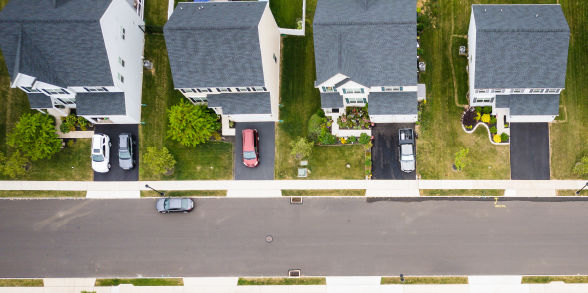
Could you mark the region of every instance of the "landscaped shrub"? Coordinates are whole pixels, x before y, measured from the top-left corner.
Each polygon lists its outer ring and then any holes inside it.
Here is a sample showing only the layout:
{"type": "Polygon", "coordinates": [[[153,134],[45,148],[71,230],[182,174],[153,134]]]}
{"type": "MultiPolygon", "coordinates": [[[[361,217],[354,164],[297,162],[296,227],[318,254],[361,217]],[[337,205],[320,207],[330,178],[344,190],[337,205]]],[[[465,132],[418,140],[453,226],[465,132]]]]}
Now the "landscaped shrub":
{"type": "Polygon", "coordinates": [[[492,111],[492,107],[490,106],[483,106],[481,110],[482,114],[490,114],[492,111]]]}
{"type": "Polygon", "coordinates": [[[365,145],[366,145],[371,142],[371,137],[365,133],[362,133],[359,138],[359,143],[365,145]]]}
{"type": "Polygon", "coordinates": [[[481,118],[481,113],[480,112],[476,112],[476,121],[479,121],[481,118]]]}
{"type": "Polygon", "coordinates": [[[495,124],[497,123],[497,119],[496,116],[491,116],[490,120],[490,124],[495,124]]]}
{"type": "Polygon", "coordinates": [[[311,140],[316,141],[321,133],[321,131],[327,119],[322,117],[317,113],[318,114],[313,114],[310,118],[308,122],[308,138],[311,140]]]}
{"type": "Polygon", "coordinates": [[[74,131],[76,126],[78,122],[77,116],[73,115],[75,114],[71,114],[67,116],[62,118],[62,123],[60,127],[61,132],[63,133],[67,133],[71,131],[74,131]]]}
{"type": "Polygon", "coordinates": [[[61,141],[56,133],[54,121],[51,116],[40,113],[31,114],[27,113],[22,115],[12,131],[7,137],[7,144],[12,147],[20,151],[22,155],[26,156],[32,161],[50,158],[60,150],[61,146],[61,141]]]}
{"type": "Polygon", "coordinates": [[[25,157],[18,151],[13,152],[11,156],[6,160],[4,164],[2,164],[2,174],[3,174],[12,178],[26,174],[27,166],[29,164],[29,160],[25,157]]]}
{"type": "Polygon", "coordinates": [[[488,114],[483,114],[481,118],[481,121],[485,123],[489,123],[490,121],[490,115],[488,114]]]}
{"type": "Polygon", "coordinates": [[[221,127],[218,117],[213,111],[204,105],[195,105],[182,99],[181,102],[171,107],[168,111],[168,124],[167,137],[180,143],[185,146],[196,146],[202,143],[206,143],[213,135],[213,133],[218,131],[221,127]]]}
{"type": "Polygon", "coordinates": [[[506,133],[502,133],[501,136],[501,141],[503,142],[507,142],[509,139],[509,135],[506,133]]]}
{"type": "Polygon", "coordinates": [[[496,133],[493,137],[493,141],[496,143],[500,143],[501,141],[501,135],[497,134],[496,133]]]}
{"type": "Polygon", "coordinates": [[[143,154],[142,163],[148,171],[152,172],[156,174],[172,174],[176,162],[173,156],[166,147],[159,149],[155,147],[147,147],[147,151],[143,154]]]}
{"type": "Polygon", "coordinates": [[[367,106],[361,108],[355,107],[348,107],[345,113],[338,118],[337,122],[340,128],[347,129],[369,129],[371,123],[369,117],[367,106]]]}
{"type": "Polygon", "coordinates": [[[469,108],[469,109],[465,111],[462,117],[462,122],[464,126],[468,129],[470,129],[477,123],[476,116],[477,114],[474,108],[469,108]]]}
{"type": "Polygon", "coordinates": [[[455,168],[459,171],[461,171],[467,164],[467,156],[469,152],[469,148],[465,148],[461,147],[459,151],[455,153],[454,164],[455,168]]]}
{"type": "Polygon", "coordinates": [[[495,126],[491,126],[493,127],[490,127],[490,132],[493,133],[497,133],[497,128],[495,126]]]}
{"type": "Polygon", "coordinates": [[[312,141],[308,141],[303,137],[298,137],[297,139],[292,142],[291,143],[291,154],[295,159],[300,160],[305,159],[310,157],[314,145],[312,141]]]}
{"type": "Polygon", "coordinates": [[[579,162],[576,163],[573,169],[573,173],[574,173],[580,176],[583,176],[588,174],[588,155],[584,155],[579,162]]]}
{"type": "Polygon", "coordinates": [[[81,116],[77,116],[77,124],[80,128],[82,131],[86,131],[89,124],[89,123],[85,118],[81,116]]]}
{"type": "Polygon", "coordinates": [[[322,128],[321,131],[320,135],[318,137],[319,144],[328,145],[336,144],[338,140],[336,136],[331,134],[331,132],[326,128],[322,128]]]}
{"type": "Polygon", "coordinates": [[[348,138],[348,142],[350,143],[354,143],[358,142],[358,141],[357,137],[351,136],[348,138]]]}
{"type": "Polygon", "coordinates": [[[340,144],[347,144],[347,139],[343,137],[342,137],[338,140],[342,143],[340,144]]]}

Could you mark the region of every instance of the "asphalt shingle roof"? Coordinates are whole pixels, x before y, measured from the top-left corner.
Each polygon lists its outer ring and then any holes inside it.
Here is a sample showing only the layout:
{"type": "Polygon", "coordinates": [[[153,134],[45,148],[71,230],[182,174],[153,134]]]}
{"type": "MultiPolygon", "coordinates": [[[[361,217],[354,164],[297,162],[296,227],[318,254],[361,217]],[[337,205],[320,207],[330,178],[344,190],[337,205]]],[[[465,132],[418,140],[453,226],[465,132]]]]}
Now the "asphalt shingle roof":
{"type": "Polygon", "coordinates": [[[42,109],[53,108],[52,102],[50,97],[45,95],[46,94],[38,93],[27,93],[31,109],[42,109]]]}
{"type": "Polygon", "coordinates": [[[179,3],[171,17],[164,27],[164,34],[175,88],[212,87],[263,86],[264,82],[258,31],[258,25],[268,2],[215,2],[213,3],[179,3]]]}
{"type": "Polygon", "coordinates": [[[338,73],[348,76],[354,81],[366,86],[391,85],[408,85],[417,83],[416,70],[416,0],[397,0],[393,1],[383,0],[318,0],[313,23],[317,84],[322,83],[338,73]]]}
{"type": "Polygon", "coordinates": [[[99,21],[112,0],[13,0],[0,11],[0,45],[10,76],[15,79],[17,71],[35,77],[41,81],[62,87],[73,86],[106,86],[113,85],[111,71],[99,21]]]}
{"type": "Polygon", "coordinates": [[[321,99],[321,108],[343,108],[343,97],[337,92],[333,92],[335,93],[320,93],[321,99]]]}
{"type": "Polygon", "coordinates": [[[269,92],[250,92],[246,93],[231,93],[211,94],[207,96],[209,107],[222,107],[222,113],[227,115],[236,114],[271,114],[271,100],[269,92]]]}
{"type": "Polygon", "coordinates": [[[475,88],[564,88],[570,31],[560,5],[472,5],[476,27],[476,57],[475,88]]]}
{"type": "Polygon", "coordinates": [[[510,95],[509,102],[510,111],[510,115],[559,115],[559,102],[560,94],[522,94],[520,95],[510,95]]]}
{"type": "Polygon", "coordinates": [[[371,92],[368,97],[368,110],[370,115],[408,115],[417,114],[417,92],[371,92]]]}
{"type": "Polygon", "coordinates": [[[100,92],[96,93],[77,93],[76,97],[77,115],[126,115],[126,110],[124,92],[100,92]]]}

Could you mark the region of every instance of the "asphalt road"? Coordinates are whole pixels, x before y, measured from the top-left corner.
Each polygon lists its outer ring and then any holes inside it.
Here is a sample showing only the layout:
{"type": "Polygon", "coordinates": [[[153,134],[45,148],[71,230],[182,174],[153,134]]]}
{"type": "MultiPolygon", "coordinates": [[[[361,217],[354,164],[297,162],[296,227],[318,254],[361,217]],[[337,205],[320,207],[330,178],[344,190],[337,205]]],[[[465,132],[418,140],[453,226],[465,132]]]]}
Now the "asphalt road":
{"type": "Polygon", "coordinates": [[[285,275],[288,269],[299,268],[304,275],[397,275],[401,273],[412,275],[451,274],[588,274],[588,216],[588,201],[539,202],[511,200],[499,201],[497,207],[492,198],[482,201],[460,200],[409,200],[368,202],[364,199],[306,198],[303,205],[290,205],[288,199],[198,199],[196,210],[189,214],[158,215],[154,209],[155,199],[117,200],[0,200],[0,277],[217,276],[238,276],[285,275]],[[273,242],[265,243],[265,235],[273,235],[273,242]]]}

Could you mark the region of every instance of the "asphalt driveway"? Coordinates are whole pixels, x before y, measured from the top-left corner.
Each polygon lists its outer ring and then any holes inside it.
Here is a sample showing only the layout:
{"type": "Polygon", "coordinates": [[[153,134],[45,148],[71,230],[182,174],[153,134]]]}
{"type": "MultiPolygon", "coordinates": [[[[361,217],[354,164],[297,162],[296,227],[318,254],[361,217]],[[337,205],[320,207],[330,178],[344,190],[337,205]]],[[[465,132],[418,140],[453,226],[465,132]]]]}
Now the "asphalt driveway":
{"type": "Polygon", "coordinates": [[[274,180],[275,142],[275,122],[240,122],[235,124],[236,132],[234,150],[234,180],[274,180]],[[259,136],[259,164],[256,168],[251,168],[244,166],[242,156],[242,138],[241,134],[243,129],[257,129],[259,136]]]}
{"type": "Polygon", "coordinates": [[[550,180],[549,132],[548,123],[510,123],[510,129],[511,134],[510,139],[510,155],[511,179],[516,180],[550,180]]]}
{"type": "MultiPolygon", "coordinates": [[[[415,125],[414,123],[378,123],[372,129],[372,134],[374,137],[372,152],[372,179],[385,179],[408,180],[416,180],[416,171],[409,173],[402,172],[400,168],[398,149],[398,130],[404,128],[410,128],[414,129],[415,125]]],[[[416,155],[416,146],[413,150],[416,155]]]]}
{"type": "MultiPolygon", "coordinates": [[[[95,124],[95,133],[102,133],[108,135],[110,138],[112,145],[110,149],[110,161],[111,167],[109,172],[105,173],[100,173],[94,172],[94,181],[137,181],[138,179],[139,154],[138,149],[138,124],[95,124]],[[129,170],[124,170],[119,167],[118,148],[118,135],[125,132],[131,133],[135,144],[133,147],[133,153],[135,161],[135,165],[133,169],[129,170]]],[[[88,152],[88,160],[90,158],[88,152]]]]}

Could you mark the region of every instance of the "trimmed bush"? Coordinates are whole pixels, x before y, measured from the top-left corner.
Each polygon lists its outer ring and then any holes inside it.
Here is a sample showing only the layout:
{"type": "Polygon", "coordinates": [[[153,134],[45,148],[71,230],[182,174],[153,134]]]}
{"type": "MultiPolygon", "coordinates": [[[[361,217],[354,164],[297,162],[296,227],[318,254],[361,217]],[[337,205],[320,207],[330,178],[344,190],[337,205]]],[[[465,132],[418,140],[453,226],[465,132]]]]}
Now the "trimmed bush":
{"type": "Polygon", "coordinates": [[[143,154],[142,161],[143,165],[147,170],[156,174],[163,174],[170,173],[173,169],[176,163],[176,162],[173,156],[166,147],[159,149],[155,147],[147,147],[147,151],[143,154]]]}
{"type": "Polygon", "coordinates": [[[497,133],[497,128],[495,126],[491,126],[493,127],[490,127],[490,132],[493,133],[497,133]]]}
{"type": "Polygon", "coordinates": [[[318,114],[313,114],[310,118],[308,122],[308,138],[311,140],[316,141],[321,133],[321,131],[327,119],[322,117],[317,113],[318,114]]]}
{"type": "Polygon", "coordinates": [[[481,110],[482,114],[490,114],[492,111],[492,107],[490,106],[483,106],[481,110]]]}
{"type": "Polygon", "coordinates": [[[460,171],[467,165],[467,156],[469,152],[469,148],[465,148],[461,147],[459,151],[455,153],[454,164],[457,170],[460,171]]]}
{"type": "Polygon", "coordinates": [[[329,130],[326,128],[322,128],[321,133],[318,137],[319,144],[328,145],[336,144],[338,141],[337,137],[336,136],[331,134],[329,130]]]}
{"type": "Polygon", "coordinates": [[[348,138],[348,142],[350,143],[354,143],[358,142],[358,141],[357,137],[351,136],[348,138]]]}
{"type": "Polygon", "coordinates": [[[481,117],[481,121],[485,123],[489,123],[490,121],[490,115],[488,114],[483,114],[481,117]]]}
{"type": "Polygon", "coordinates": [[[474,108],[469,108],[471,109],[466,110],[463,115],[462,118],[462,123],[467,129],[471,129],[477,122],[476,115],[480,115],[479,114],[478,112],[477,114],[474,108]]]}
{"type": "Polygon", "coordinates": [[[362,133],[359,138],[359,143],[362,143],[360,144],[366,145],[371,142],[371,137],[365,133],[362,133]]]}
{"type": "Polygon", "coordinates": [[[501,136],[501,141],[504,142],[508,141],[509,139],[509,135],[505,133],[502,133],[501,136]]]}
{"type": "Polygon", "coordinates": [[[490,120],[490,124],[495,124],[497,123],[497,119],[496,116],[491,116],[490,120]]]}
{"type": "Polygon", "coordinates": [[[501,143],[501,135],[497,134],[496,133],[493,137],[493,141],[496,143],[501,143]]]}
{"type": "Polygon", "coordinates": [[[303,137],[298,137],[297,139],[291,142],[291,154],[295,159],[300,160],[310,157],[314,145],[312,141],[308,141],[303,137]]]}

